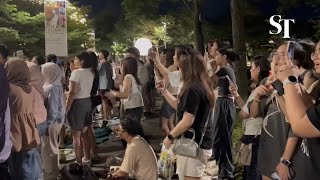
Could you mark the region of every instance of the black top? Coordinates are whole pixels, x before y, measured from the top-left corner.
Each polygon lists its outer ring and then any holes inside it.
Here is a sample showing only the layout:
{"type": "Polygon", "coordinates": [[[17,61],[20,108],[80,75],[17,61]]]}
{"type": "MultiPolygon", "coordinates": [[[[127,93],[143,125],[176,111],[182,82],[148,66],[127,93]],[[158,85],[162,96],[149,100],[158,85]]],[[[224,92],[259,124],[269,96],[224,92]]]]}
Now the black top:
{"type": "MultiPolygon", "coordinates": [[[[183,112],[187,112],[194,115],[195,117],[193,124],[191,127],[195,130],[195,140],[198,144],[200,141],[201,137],[205,123],[209,114],[210,110],[213,110],[207,97],[207,93],[205,88],[202,83],[198,82],[193,82],[189,88],[182,95],[178,104],[177,111],[177,115],[179,122],[183,117],[183,112]]],[[[199,146],[203,149],[212,149],[213,143],[213,125],[212,118],[211,118],[208,123],[206,131],[203,140],[202,144],[199,146]]],[[[191,138],[191,133],[186,133],[186,137],[191,138]]]]}
{"type": "MultiPolygon", "coordinates": [[[[320,160],[319,162],[320,156],[319,157],[320,147],[320,138],[310,138],[306,139],[300,139],[299,143],[297,147],[296,153],[292,159],[295,164],[293,164],[295,168],[295,169],[299,169],[295,179],[299,180],[300,179],[319,179],[320,175],[320,160]]],[[[320,102],[317,102],[316,105],[311,108],[307,111],[307,115],[311,123],[319,130],[320,130],[320,102]]]]}
{"type": "Polygon", "coordinates": [[[91,93],[90,92],[91,96],[92,96],[96,95],[99,88],[99,74],[98,70],[95,69],[94,74],[94,78],[92,86],[91,93]]]}
{"type": "Polygon", "coordinates": [[[309,109],[308,108],[307,115],[311,123],[320,131],[320,102],[318,101],[314,106],[309,109]]]}
{"type": "Polygon", "coordinates": [[[229,90],[230,83],[226,77],[227,74],[231,80],[235,85],[236,83],[236,79],[234,71],[231,67],[226,66],[224,67],[223,67],[216,72],[216,76],[218,77],[218,95],[224,96],[225,95],[229,95],[232,93],[229,90]]]}
{"type": "Polygon", "coordinates": [[[151,83],[155,83],[155,79],[154,76],[155,78],[154,69],[154,64],[152,63],[148,63],[146,66],[146,67],[148,71],[148,82],[151,83]]]}
{"type": "Polygon", "coordinates": [[[8,81],[6,73],[3,65],[1,63],[0,66],[0,88],[1,86],[0,95],[0,121],[5,121],[3,120],[5,115],[5,114],[7,106],[7,102],[9,95],[9,81],[8,81]]]}

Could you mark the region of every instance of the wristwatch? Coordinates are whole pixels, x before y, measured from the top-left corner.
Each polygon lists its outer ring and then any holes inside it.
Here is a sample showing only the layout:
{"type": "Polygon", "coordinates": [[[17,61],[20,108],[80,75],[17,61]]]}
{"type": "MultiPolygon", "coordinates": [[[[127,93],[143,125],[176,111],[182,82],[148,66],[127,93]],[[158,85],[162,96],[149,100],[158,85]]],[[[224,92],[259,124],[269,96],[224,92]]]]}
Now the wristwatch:
{"type": "Polygon", "coordinates": [[[283,165],[284,163],[284,165],[289,167],[291,165],[291,161],[290,161],[286,159],[281,158],[280,160],[283,165]]]}
{"type": "Polygon", "coordinates": [[[298,83],[298,81],[297,77],[293,76],[289,76],[283,83],[283,87],[285,87],[286,84],[294,84],[298,83]]]}
{"type": "Polygon", "coordinates": [[[167,136],[169,140],[173,141],[175,138],[170,134],[167,136]]]}

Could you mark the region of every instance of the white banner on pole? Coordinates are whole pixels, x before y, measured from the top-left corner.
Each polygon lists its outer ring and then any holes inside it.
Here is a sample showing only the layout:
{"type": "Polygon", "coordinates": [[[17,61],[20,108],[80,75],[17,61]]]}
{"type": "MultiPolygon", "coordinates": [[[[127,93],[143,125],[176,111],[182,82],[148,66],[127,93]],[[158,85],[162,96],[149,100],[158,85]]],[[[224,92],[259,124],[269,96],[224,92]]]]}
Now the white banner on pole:
{"type": "Polygon", "coordinates": [[[68,56],[67,35],[67,14],[66,12],[67,8],[67,4],[66,0],[46,0],[44,1],[45,23],[45,51],[46,55],[53,54],[62,57],[68,56]]]}

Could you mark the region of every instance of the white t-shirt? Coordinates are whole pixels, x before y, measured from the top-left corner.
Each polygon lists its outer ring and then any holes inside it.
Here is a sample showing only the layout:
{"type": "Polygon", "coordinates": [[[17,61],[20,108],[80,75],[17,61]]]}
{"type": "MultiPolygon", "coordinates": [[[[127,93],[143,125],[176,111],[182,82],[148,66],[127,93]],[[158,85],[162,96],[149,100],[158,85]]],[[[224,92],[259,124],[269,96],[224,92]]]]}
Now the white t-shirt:
{"type": "Polygon", "coordinates": [[[72,70],[71,76],[69,80],[72,81],[79,83],[80,89],[78,93],[76,94],[75,99],[79,99],[86,98],[90,97],[90,94],[92,87],[94,76],[94,75],[91,70],[92,69],[86,68],[80,68],[82,69],[77,69],[73,71],[72,70]]]}
{"type": "Polygon", "coordinates": [[[139,136],[137,136],[132,139],[132,142],[128,145],[126,149],[124,158],[120,168],[120,170],[134,176],[136,180],[157,180],[158,176],[158,173],[157,160],[154,152],[150,145],[142,138],[139,136]]]}

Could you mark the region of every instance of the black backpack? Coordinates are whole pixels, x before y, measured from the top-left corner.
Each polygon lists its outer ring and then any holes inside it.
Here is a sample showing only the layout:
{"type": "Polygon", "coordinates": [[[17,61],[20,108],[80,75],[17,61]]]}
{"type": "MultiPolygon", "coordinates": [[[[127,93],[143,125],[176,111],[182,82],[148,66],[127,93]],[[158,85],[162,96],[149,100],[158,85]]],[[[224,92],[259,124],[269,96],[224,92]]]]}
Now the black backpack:
{"type": "Polygon", "coordinates": [[[95,174],[90,168],[89,166],[85,164],[81,164],[77,163],[73,162],[75,163],[71,163],[65,166],[59,171],[58,180],[98,180],[98,179],[95,174]]]}

